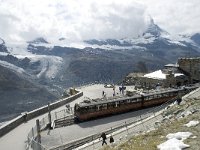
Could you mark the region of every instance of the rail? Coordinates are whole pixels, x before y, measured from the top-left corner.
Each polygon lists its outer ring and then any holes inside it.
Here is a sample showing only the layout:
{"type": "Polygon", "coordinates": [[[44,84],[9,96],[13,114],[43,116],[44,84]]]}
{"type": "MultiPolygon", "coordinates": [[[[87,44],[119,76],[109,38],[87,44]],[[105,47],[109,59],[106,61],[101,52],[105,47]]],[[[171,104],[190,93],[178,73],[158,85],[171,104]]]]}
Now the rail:
{"type": "MultiPolygon", "coordinates": [[[[41,144],[41,140],[40,133],[41,131],[46,129],[47,128],[51,127],[51,125],[54,121],[55,120],[60,119],[67,116],[66,113],[70,112],[69,111],[68,109],[66,109],[53,113],[51,113],[51,120],[54,120],[51,122],[50,123],[50,120],[49,115],[48,115],[44,117],[40,120],[36,120],[36,125],[33,127],[32,127],[27,136],[27,141],[26,148],[27,150],[31,148],[31,149],[36,150],[47,150],[47,148],[41,144]]],[[[82,96],[83,94],[83,92],[79,92],[67,98],[62,99],[57,102],[55,102],[49,105],[49,107],[47,106],[45,106],[47,111],[50,109],[50,110],[54,110],[53,109],[63,105],[82,96]]]]}
{"type": "MultiPolygon", "coordinates": [[[[153,118],[156,118],[156,113],[160,111],[160,110],[164,110],[168,104],[170,104],[176,100],[176,98],[173,99],[159,106],[151,108],[153,109],[147,112],[142,115],[141,114],[137,120],[132,120],[128,122],[124,122],[118,125],[108,129],[104,131],[102,132],[104,132],[108,135],[114,132],[119,131],[122,129],[125,128],[127,129],[127,127],[140,121],[141,122],[150,117],[153,116],[153,118]]],[[[59,146],[53,147],[47,150],[71,150],[76,148],[80,146],[93,141],[99,139],[101,133],[97,133],[95,134],[89,135],[89,136],[72,141],[68,143],[64,143],[64,144],[59,146]]],[[[124,130],[120,131],[122,132],[124,130]]]]}
{"type": "MultiPolygon", "coordinates": [[[[128,122],[124,122],[106,130],[104,132],[109,135],[109,134],[113,134],[115,132],[120,131],[116,134],[118,134],[125,131],[128,132],[130,126],[137,123],[143,125],[143,122],[149,118],[153,118],[157,120],[159,113],[160,112],[164,111],[167,106],[176,100],[176,98],[174,98],[159,106],[155,107],[152,108],[151,111],[149,111],[142,115],[141,114],[137,120],[131,120],[128,122]],[[141,123],[138,123],[139,122],[141,123]]],[[[78,139],[67,143],[62,144],[62,145],[49,148],[47,148],[43,145],[39,144],[41,143],[36,144],[37,142],[36,138],[28,138],[30,142],[29,141],[29,145],[31,145],[30,143],[34,142],[34,143],[38,146],[32,149],[35,150],[39,150],[38,147],[42,149],[43,150],[66,150],[64,149],[70,150],[78,147],[87,143],[93,142],[99,138],[101,133],[96,133],[83,138],[78,139]]],[[[32,128],[31,133],[30,131],[31,136],[29,137],[34,137],[35,133],[37,136],[37,129],[32,128]]],[[[67,111],[65,110],[63,110],[56,113],[55,118],[55,119],[59,120],[61,119],[62,121],[62,118],[58,118],[58,116],[57,114],[62,112],[62,113],[67,111]]],[[[154,121],[154,126],[156,121],[154,121]]],[[[142,127],[145,128],[146,128],[146,126],[142,127]]],[[[99,142],[98,140],[97,144],[99,142]]],[[[60,116],[62,116],[61,114],[60,116]]]]}

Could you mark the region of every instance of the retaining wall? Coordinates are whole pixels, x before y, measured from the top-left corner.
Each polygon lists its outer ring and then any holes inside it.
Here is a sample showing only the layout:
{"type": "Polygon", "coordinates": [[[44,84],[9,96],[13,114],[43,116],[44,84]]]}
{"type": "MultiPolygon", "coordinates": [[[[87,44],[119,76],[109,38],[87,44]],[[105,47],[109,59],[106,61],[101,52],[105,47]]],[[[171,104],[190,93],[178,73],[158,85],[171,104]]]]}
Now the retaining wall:
{"type": "MultiPolygon", "coordinates": [[[[44,106],[29,112],[22,114],[17,117],[6,123],[0,127],[0,137],[1,137],[10,131],[18,126],[24,122],[34,118],[43,114],[47,112],[48,112],[48,105],[46,105],[44,106]]],[[[66,104],[82,96],[83,96],[83,92],[76,91],[78,92],[74,95],[70,96],[66,98],[60,99],[60,100],[50,104],[50,110],[52,110],[64,105],[65,104],[66,104]]]]}

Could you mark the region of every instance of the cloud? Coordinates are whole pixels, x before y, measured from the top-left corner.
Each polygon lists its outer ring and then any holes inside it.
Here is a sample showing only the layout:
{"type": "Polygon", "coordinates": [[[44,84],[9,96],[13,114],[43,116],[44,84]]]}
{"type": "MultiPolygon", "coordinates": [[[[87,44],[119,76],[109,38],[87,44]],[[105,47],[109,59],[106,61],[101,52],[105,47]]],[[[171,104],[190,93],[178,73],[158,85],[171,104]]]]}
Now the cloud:
{"type": "Polygon", "coordinates": [[[64,37],[70,41],[76,41],[95,38],[97,39],[112,38],[134,37],[143,32],[147,25],[146,17],[150,14],[160,26],[170,32],[183,33],[187,32],[192,33],[198,31],[200,22],[199,15],[200,6],[198,0],[179,0],[175,1],[171,0],[125,0],[102,0],[100,1],[88,0],[29,0],[0,0],[0,36],[7,41],[28,41],[41,36],[53,41],[58,39],[64,37]]]}
{"type": "Polygon", "coordinates": [[[146,11],[146,13],[151,15],[154,19],[156,23],[160,26],[164,28],[171,33],[184,33],[188,34],[200,32],[200,27],[199,29],[200,23],[200,16],[199,18],[200,12],[200,1],[198,0],[149,0],[143,0],[141,1],[137,1],[140,3],[146,6],[147,6],[146,11]]]}
{"type": "Polygon", "coordinates": [[[45,0],[41,1],[37,0],[28,0],[30,1],[22,0],[17,1],[13,0],[1,0],[0,10],[1,26],[0,36],[5,39],[9,41],[16,40],[24,40],[26,41],[34,38],[39,36],[43,36],[49,39],[57,39],[61,37],[64,37],[71,41],[95,38],[112,38],[133,37],[139,34],[143,31],[145,27],[145,23],[144,18],[145,11],[143,6],[131,1],[128,4],[120,3],[109,2],[105,1],[95,2],[91,0],[67,0],[69,1],[61,0],[57,1],[49,0],[45,0]]]}

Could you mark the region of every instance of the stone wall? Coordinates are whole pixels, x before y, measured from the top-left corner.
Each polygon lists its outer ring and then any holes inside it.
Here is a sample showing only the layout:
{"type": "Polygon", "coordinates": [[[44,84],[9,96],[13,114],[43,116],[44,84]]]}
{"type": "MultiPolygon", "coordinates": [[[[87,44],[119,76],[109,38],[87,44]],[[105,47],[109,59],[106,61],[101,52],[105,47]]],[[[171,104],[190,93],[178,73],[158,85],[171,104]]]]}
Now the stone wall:
{"type": "Polygon", "coordinates": [[[148,89],[156,88],[158,86],[163,86],[164,84],[164,82],[165,80],[149,78],[145,77],[141,76],[143,77],[139,77],[139,83],[141,87],[141,88],[148,89]]]}
{"type": "MultiPolygon", "coordinates": [[[[41,107],[32,111],[22,114],[19,116],[13,119],[7,123],[1,126],[0,129],[0,137],[1,137],[7,133],[21,124],[25,121],[27,121],[43,114],[47,112],[48,112],[48,105],[41,107]]],[[[76,94],[68,97],[66,98],[60,99],[60,100],[50,104],[50,110],[52,110],[64,105],[82,96],[83,96],[83,92],[80,92],[76,91],[76,94]]]]}
{"type": "Polygon", "coordinates": [[[190,82],[194,81],[192,80],[196,80],[200,81],[200,57],[196,57],[198,58],[182,58],[178,59],[178,64],[180,69],[184,71],[189,75],[191,79],[190,79],[191,81],[190,82]]]}

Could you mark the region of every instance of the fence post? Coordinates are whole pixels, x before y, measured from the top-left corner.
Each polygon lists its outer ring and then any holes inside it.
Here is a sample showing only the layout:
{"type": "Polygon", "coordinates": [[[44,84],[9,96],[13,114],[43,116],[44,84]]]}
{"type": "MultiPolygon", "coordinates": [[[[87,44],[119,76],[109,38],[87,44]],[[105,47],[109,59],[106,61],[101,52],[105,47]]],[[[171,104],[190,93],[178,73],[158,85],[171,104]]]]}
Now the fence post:
{"type": "Polygon", "coordinates": [[[41,141],[40,128],[39,119],[37,119],[36,122],[37,136],[37,141],[40,145],[41,141]]]}
{"type": "Polygon", "coordinates": [[[140,116],[140,120],[143,126],[144,129],[145,127],[143,123],[141,115],[140,116]]]}
{"type": "Polygon", "coordinates": [[[27,140],[27,149],[29,149],[29,145],[31,141],[28,133],[27,140]]]}
{"type": "Polygon", "coordinates": [[[55,112],[55,120],[57,120],[57,112],[55,112]]]}
{"type": "Polygon", "coordinates": [[[52,123],[51,114],[50,103],[48,103],[48,121],[47,126],[50,130],[51,128],[51,121],[52,123]]]}
{"type": "Polygon", "coordinates": [[[70,107],[70,114],[73,114],[72,107],[70,107]]]}
{"type": "Polygon", "coordinates": [[[129,134],[128,131],[127,125],[125,120],[125,123],[127,134],[129,134]]]}
{"type": "Polygon", "coordinates": [[[32,136],[34,140],[34,130],[32,126],[32,136]]]}
{"type": "Polygon", "coordinates": [[[94,138],[92,134],[92,138],[93,146],[93,150],[94,150],[94,138]]]}

